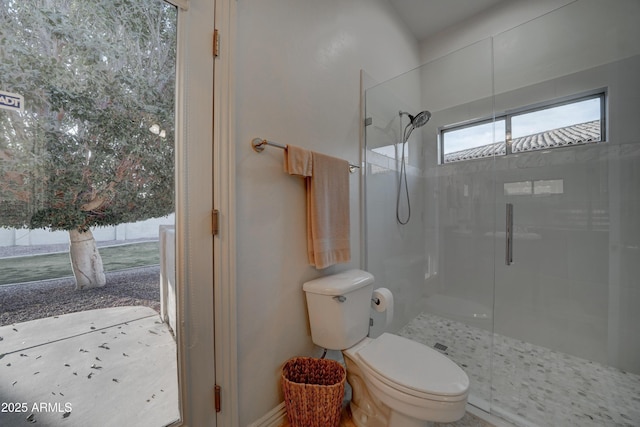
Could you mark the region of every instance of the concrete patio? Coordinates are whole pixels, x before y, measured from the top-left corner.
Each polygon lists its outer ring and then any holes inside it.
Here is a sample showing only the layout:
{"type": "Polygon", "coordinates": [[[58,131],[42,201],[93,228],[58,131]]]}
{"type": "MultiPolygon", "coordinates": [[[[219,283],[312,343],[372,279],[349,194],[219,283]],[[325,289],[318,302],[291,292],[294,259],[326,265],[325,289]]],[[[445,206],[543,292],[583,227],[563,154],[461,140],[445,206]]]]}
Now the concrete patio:
{"type": "Polygon", "coordinates": [[[157,312],[147,307],[115,307],[68,314],[0,327],[0,426],[97,426],[125,426],[156,427],[168,425],[179,417],[177,376],[176,345],[170,329],[161,321],[157,312]]]}

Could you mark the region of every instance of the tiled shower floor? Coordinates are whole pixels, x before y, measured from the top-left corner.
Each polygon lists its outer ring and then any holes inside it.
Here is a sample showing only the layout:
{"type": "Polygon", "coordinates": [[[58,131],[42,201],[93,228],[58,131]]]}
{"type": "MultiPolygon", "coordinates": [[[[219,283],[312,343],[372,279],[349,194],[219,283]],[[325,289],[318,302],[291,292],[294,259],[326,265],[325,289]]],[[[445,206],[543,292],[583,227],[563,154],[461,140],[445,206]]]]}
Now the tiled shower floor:
{"type": "Polygon", "coordinates": [[[576,357],[503,336],[423,312],[400,330],[398,334],[432,347],[438,343],[448,346],[444,352],[467,372],[471,382],[471,403],[480,402],[482,407],[492,403],[490,412],[521,426],[561,426],[565,427],[640,426],[640,376],[576,357]],[[492,335],[493,339],[493,362],[491,356],[492,335]]]}

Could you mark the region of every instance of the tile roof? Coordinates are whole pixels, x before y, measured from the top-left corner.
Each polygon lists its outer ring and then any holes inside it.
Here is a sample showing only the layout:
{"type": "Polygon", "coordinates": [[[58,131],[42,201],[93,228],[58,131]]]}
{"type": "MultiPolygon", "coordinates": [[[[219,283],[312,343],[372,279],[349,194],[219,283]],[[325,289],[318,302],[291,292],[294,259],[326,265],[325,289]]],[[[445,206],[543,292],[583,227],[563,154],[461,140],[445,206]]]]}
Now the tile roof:
{"type": "MultiPolygon", "coordinates": [[[[582,144],[601,141],[600,120],[597,120],[551,130],[514,139],[512,141],[512,152],[515,153],[572,145],[582,144]]],[[[445,163],[489,157],[506,154],[506,147],[504,141],[494,143],[450,153],[445,155],[445,163]]]]}

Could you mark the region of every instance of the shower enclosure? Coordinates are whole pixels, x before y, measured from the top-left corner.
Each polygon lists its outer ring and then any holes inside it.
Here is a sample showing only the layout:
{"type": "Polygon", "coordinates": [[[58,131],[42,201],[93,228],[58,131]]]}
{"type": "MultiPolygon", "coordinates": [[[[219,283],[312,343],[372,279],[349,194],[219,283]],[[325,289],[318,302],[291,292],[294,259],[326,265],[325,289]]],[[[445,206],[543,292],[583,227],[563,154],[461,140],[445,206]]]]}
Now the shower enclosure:
{"type": "MultiPolygon", "coordinates": [[[[602,2],[579,0],[503,33],[478,42],[383,83],[372,85],[365,91],[365,180],[366,268],[375,275],[377,284],[394,292],[396,317],[389,329],[444,352],[465,369],[471,380],[470,404],[522,426],[565,426],[640,425],[640,172],[640,27],[640,3],[633,1],[602,2]],[[403,155],[412,214],[408,224],[399,224],[395,213],[402,151],[403,110],[415,114],[426,109],[433,113],[429,122],[412,133],[403,155]]],[[[379,333],[375,317],[372,334],[379,333]]]]}

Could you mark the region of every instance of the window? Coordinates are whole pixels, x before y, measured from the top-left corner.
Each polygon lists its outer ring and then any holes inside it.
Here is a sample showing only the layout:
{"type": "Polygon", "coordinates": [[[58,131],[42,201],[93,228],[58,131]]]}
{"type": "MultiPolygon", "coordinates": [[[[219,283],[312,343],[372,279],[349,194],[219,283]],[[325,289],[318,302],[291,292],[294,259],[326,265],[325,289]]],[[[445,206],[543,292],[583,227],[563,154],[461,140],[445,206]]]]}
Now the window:
{"type": "Polygon", "coordinates": [[[604,111],[605,91],[596,92],[598,93],[528,107],[504,114],[491,119],[480,120],[462,125],[446,126],[440,130],[441,164],[552,148],[599,142],[604,140],[604,111]]]}

